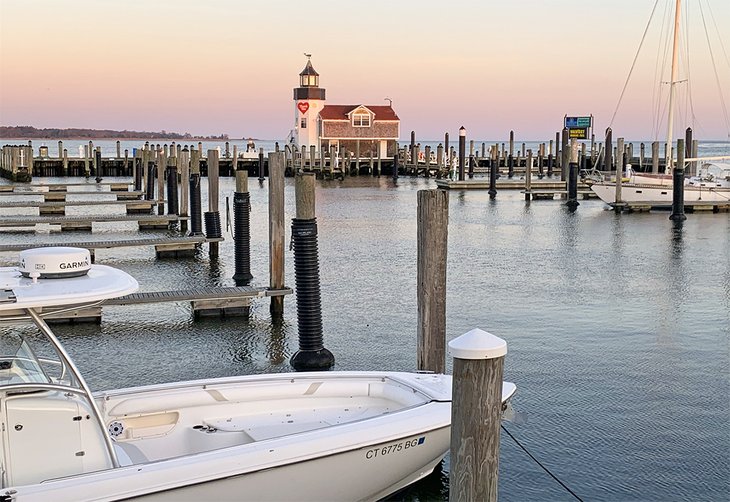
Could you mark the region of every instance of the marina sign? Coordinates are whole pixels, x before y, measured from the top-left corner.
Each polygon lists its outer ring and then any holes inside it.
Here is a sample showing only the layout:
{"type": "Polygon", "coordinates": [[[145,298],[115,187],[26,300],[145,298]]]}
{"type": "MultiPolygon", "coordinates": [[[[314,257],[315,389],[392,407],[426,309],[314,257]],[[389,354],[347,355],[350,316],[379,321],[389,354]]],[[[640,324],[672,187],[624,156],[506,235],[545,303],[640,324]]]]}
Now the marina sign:
{"type": "Polygon", "coordinates": [[[589,139],[589,127],[581,127],[579,128],[568,128],[568,136],[571,140],[572,138],[579,139],[589,139]]]}
{"type": "Polygon", "coordinates": [[[577,117],[573,117],[565,116],[564,121],[564,127],[569,129],[582,128],[588,129],[588,128],[592,127],[592,116],[577,117]]]}

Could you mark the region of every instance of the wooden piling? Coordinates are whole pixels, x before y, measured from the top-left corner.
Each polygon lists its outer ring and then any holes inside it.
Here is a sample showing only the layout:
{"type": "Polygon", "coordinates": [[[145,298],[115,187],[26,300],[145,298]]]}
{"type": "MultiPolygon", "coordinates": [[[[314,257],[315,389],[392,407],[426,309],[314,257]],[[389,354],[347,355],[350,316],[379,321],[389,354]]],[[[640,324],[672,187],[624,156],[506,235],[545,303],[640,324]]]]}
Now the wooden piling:
{"type": "MultiPolygon", "coordinates": [[[[624,156],[622,153],[618,153],[616,160],[616,171],[615,194],[615,202],[617,208],[622,201],[622,188],[624,165],[624,156]]],[[[617,138],[617,152],[623,152],[624,148],[624,138],[617,138]]]]}
{"type": "Polygon", "coordinates": [[[652,173],[656,174],[659,173],[659,142],[655,141],[651,143],[652,157],[652,173]]]}
{"type": "Polygon", "coordinates": [[[504,359],[507,352],[506,341],[479,329],[475,329],[449,342],[449,351],[454,358],[451,427],[449,502],[470,502],[474,501],[497,502],[498,489],[500,431],[502,412],[502,390],[504,359]]]}
{"type": "MultiPolygon", "coordinates": [[[[269,153],[269,244],[270,272],[270,287],[274,289],[280,289],[284,287],[285,276],[284,271],[285,233],[284,188],[284,178],[285,166],[282,152],[269,153]]],[[[284,310],[283,296],[272,296],[271,300],[270,311],[272,315],[281,316],[284,310]]]]}
{"type": "Polygon", "coordinates": [[[569,132],[567,128],[563,128],[562,132],[561,171],[561,181],[566,181],[568,174],[570,153],[569,142],[569,132]]]}
{"type": "Polygon", "coordinates": [[[446,308],[446,279],[448,220],[448,190],[418,190],[417,197],[417,294],[418,313],[417,336],[417,359],[418,369],[442,374],[445,370],[446,308]]]}
{"type": "Polygon", "coordinates": [[[158,150],[157,174],[156,172],[157,180],[157,201],[158,215],[164,214],[164,209],[165,205],[164,201],[165,195],[165,172],[167,165],[167,157],[162,150],[158,150]]]}
{"type": "Polygon", "coordinates": [[[531,188],[532,166],[532,161],[533,157],[531,149],[528,149],[525,167],[525,200],[529,201],[531,194],[531,188]]]}

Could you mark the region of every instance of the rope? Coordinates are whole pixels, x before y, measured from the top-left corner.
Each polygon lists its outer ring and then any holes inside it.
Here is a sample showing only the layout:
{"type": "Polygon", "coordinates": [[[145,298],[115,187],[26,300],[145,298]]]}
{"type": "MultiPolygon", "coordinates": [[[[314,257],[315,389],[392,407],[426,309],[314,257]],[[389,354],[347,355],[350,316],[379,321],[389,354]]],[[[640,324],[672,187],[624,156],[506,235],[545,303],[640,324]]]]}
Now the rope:
{"type": "Polygon", "coordinates": [[[528,451],[502,424],[501,427],[504,431],[520,448],[548,474],[576,499],[582,502],[584,501],[581,498],[559,479],[553,474],[528,451]]]}
{"type": "Polygon", "coordinates": [[[716,82],[718,87],[719,96],[722,107],[723,115],[726,127],[730,132],[730,119],[724,99],[723,92],[718,73],[714,55],[711,44],[703,10],[702,9],[702,5],[700,2],[700,12],[703,24],[705,35],[707,42],[716,82]]]}
{"type": "Polygon", "coordinates": [[[637,61],[640,52],[647,34],[648,30],[659,0],[656,0],[649,19],[646,26],[636,53],[627,77],[625,82],[615,109],[608,127],[612,127],[614,120],[619,108],[626,90],[637,61]]]}

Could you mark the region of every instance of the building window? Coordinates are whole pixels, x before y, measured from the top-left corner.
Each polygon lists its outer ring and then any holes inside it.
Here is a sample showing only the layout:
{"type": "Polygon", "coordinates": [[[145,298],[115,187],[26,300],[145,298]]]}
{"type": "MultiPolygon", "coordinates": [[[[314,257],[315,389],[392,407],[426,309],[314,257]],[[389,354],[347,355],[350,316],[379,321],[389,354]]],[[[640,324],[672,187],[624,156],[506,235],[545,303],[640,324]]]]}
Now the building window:
{"type": "Polygon", "coordinates": [[[317,87],[318,85],[318,76],[312,75],[301,75],[300,81],[300,85],[303,87],[317,87]]]}
{"type": "Polygon", "coordinates": [[[302,117],[300,121],[300,128],[302,129],[307,128],[307,119],[306,117],[302,117]]]}
{"type": "Polygon", "coordinates": [[[370,127],[370,115],[366,112],[358,112],[353,114],[352,122],[354,127],[370,127]]]}

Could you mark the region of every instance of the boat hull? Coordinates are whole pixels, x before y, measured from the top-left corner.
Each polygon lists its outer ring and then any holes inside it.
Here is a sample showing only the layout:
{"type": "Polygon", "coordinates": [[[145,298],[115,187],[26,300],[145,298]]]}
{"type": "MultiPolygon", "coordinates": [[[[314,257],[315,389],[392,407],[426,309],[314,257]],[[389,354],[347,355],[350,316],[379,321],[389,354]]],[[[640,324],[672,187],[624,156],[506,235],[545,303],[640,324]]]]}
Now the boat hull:
{"type": "MultiPolygon", "coordinates": [[[[671,184],[657,185],[638,183],[627,183],[622,185],[620,202],[629,205],[642,205],[654,207],[672,207],[673,191],[671,184]]],[[[709,205],[730,204],[730,188],[684,186],[684,204],[689,205],[709,205]]],[[[612,182],[599,182],[591,185],[591,190],[603,201],[612,205],[616,205],[616,184],[612,182]]]]}

